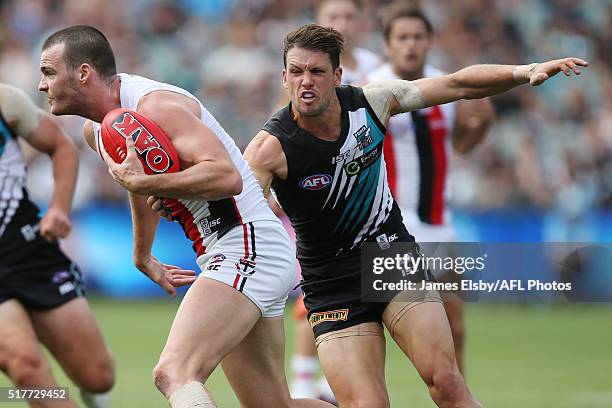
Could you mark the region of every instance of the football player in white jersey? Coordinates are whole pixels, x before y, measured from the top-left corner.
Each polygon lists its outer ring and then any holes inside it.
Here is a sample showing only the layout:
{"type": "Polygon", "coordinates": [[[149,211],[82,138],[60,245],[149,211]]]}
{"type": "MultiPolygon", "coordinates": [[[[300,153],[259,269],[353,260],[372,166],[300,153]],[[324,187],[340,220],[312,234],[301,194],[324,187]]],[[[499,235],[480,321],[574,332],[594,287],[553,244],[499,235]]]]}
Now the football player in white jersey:
{"type": "MultiPolygon", "coordinates": [[[[455,235],[448,206],[450,191],[450,173],[452,166],[453,149],[465,154],[485,137],[494,117],[493,109],[489,99],[468,100],[463,100],[395,116],[389,119],[384,153],[387,166],[389,184],[394,196],[400,207],[406,227],[418,242],[445,242],[454,241],[455,235]]],[[[433,38],[433,28],[431,22],[420,10],[398,3],[389,6],[381,11],[382,25],[388,61],[368,76],[368,82],[399,79],[416,80],[426,77],[438,77],[445,74],[426,63],[433,38]]],[[[449,295],[444,304],[452,331],[458,365],[463,374],[464,326],[462,299],[449,295]]],[[[453,279],[439,275],[439,279],[453,279]]]]}
{"type": "MultiPolygon", "coordinates": [[[[81,396],[87,408],[104,408],[109,406],[109,392],[114,383],[114,363],[87,301],[84,296],[85,287],[79,267],[67,257],[57,243],[71,232],[69,216],[78,170],[78,151],[70,139],[62,130],[54,118],[36,106],[24,92],[11,86],[0,83],[0,368],[19,389],[53,388],[58,386],[39,341],[50,351],[68,376],[80,389],[81,396]],[[53,167],[54,191],[46,213],[41,220],[38,207],[29,200],[26,185],[26,164],[23,158],[18,138],[51,158],[53,167]]],[[[32,401],[32,407],[77,407],[74,402],[67,399],[63,401],[32,401]]]]}
{"type": "Polygon", "coordinates": [[[203,385],[220,363],[242,406],[254,407],[325,407],[330,405],[319,400],[291,400],[284,372],[284,304],[293,282],[294,250],[284,229],[265,201],[261,188],[233,141],[200,102],[185,90],[138,76],[116,73],[114,53],[105,35],[91,26],[72,26],[54,33],[44,41],[40,66],[43,75],[38,88],[48,95],[52,113],[56,115],[75,114],[89,119],[84,130],[87,143],[103,156],[115,180],[129,191],[134,235],[133,255],[135,266],[171,294],[175,294],[175,287],[192,284],[180,306],[154,373],[154,383],[174,408],[217,406],[203,385]],[[100,139],[100,124],[108,112],[119,107],[135,110],[151,119],[167,134],[178,154],[182,171],[175,173],[146,175],[135,147],[145,149],[151,144],[139,140],[138,126],[126,133],[127,156],[122,164],[115,163],[104,149],[100,139]],[[202,273],[195,278],[195,272],[161,263],[150,252],[160,217],[147,206],[147,195],[164,198],[173,208],[172,215],[192,241],[202,273]]]}

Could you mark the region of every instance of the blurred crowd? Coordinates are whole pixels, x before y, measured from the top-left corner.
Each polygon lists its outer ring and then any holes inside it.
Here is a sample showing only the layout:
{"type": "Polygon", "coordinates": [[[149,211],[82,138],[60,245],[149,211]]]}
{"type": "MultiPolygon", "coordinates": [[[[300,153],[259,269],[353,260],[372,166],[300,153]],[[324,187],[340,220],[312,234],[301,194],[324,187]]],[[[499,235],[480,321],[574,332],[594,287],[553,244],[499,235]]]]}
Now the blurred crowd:
{"type": "MultiPolygon", "coordinates": [[[[473,209],[512,207],[530,207],[556,211],[569,220],[579,219],[593,210],[612,208],[612,2],[604,0],[422,0],[420,4],[435,26],[435,45],[428,61],[437,68],[452,72],[473,63],[526,63],[573,55],[588,60],[591,65],[579,79],[556,78],[537,90],[523,87],[493,99],[497,115],[496,123],[486,141],[468,156],[457,160],[454,182],[454,201],[457,206],[473,209]]],[[[106,33],[116,53],[119,71],[142,75],[183,87],[198,96],[243,149],[270,115],[281,93],[282,41],[287,31],[314,20],[314,0],[0,0],[0,81],[22,87],[43,107],[47,102],[36,89],[39,78],[38,61],[41,43],[52,30],[75,24],[92,24],[106,33]]],[[[77,207],[101,200],[109,202],[125,200],[124,193],[112,182],[98,156],[86,150],[81,141],[81,118],[62,118],[63,125],[83,150],[76,202],[77,207]]],[[[389,1],[366,0],[359,45],[385,55],[376,12],[389,1]]],[[[49,197],[48,164],[33,157],[31,169],[32,193],[35,198],[49,197]]]]}

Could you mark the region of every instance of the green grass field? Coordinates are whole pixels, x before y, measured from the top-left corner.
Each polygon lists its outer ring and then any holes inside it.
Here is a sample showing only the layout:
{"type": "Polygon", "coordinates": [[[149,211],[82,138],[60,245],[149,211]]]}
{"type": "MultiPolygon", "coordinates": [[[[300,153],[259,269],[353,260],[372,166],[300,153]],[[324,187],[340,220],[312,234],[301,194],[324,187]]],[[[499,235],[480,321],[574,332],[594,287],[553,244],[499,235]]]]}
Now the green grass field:
{"type": "MultiPolygon", "coordinates": [[[[467,378],[472,390],[487,407],[612,408],[612,305],[507,306],[472,304],[467,308],[467,378]]],[[[167,334],[179,301],[121,301],[93,298],[92,305],[115,357],[117,369],[117,382],[113,392],[113,408],[138,408],[167,407],[166,403],[151,383],[151,374],[167,334]]],[[[387,379],[392,407],[433,407],[426,390],[412,366],[395,345],[390,343],[387,356],[387,379]]],[[[208,383],[220,407],[239,407],[222,373],[217,371],[208,383]]],[[[71,385],[56,364],[54,368],[61,385],[71,385]]],[[[292,321],[287,319],[288,352],[291,350],[292,321]]],[[[26,407],[18,404],[0,403],[0,407],[26,407]]],[[[0,386],[9,386],[6,377],[0,377],[0,386]]]]}

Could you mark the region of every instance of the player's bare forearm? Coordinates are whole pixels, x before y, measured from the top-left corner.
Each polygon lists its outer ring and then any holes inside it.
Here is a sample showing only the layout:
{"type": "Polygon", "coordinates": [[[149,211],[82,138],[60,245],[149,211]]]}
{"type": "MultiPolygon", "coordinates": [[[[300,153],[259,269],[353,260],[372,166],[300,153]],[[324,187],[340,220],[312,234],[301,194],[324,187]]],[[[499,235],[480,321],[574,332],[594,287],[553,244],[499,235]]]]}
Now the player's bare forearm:
{"type": "Polygon", "coordinates": [[[129,197],[131,211],[133,230],[133,259],[137,267],[141,267],[140,263],[147,259],[151,254],[151,250],[156,232],[159,222],[159,217],[147,204],[146,197],[130,192],[129,197]]]}
{"type": "Polygon", "coordinates": [[[240,194],[242,190],[242,176],[231,162],[209,162],[205,161],[197,164],[187,169],[177,173],[170,173],[155,175],[142,175],[134,179],[130,190],[137,193],[167,198],[209,200],[216,200],[233,196],[240,194]]]}
{"type": "Polygon", "coordinates": [[[76,183],[78,171],[78,151],[73,143],[69,141],[67,143],[63,143],[55,149],[51,156],[53,169],[54,189],[51,201],[49,206],[56,206],[67,213],[70,211],[76,183]]]}
{"type": "Polygon", "coordinates": [[[449,75],[441,77],[422,79],[414,82],[418,87],[427,107],[465,99],[476,99],[499,94],[507,91],[519,85],[528,83],[533,86],[537,86],[562,71],[566,76],[570,76],[572,72],[579,76],[580,68],[589,65],[586,61],[576,58],[565,58],[546,62],[518,66],[510,65],[475,65],[468,67],[449,75]]]}
{"type": "Polygon", "coordinates": [[[454,150],[462,154],[468,153],[484,139],[493,123],[495,115],[492,103],[488,98],[483,99],[471,100],[465,100],[457,102],[456,119],[454,128],[452,141],[454,150]]]}

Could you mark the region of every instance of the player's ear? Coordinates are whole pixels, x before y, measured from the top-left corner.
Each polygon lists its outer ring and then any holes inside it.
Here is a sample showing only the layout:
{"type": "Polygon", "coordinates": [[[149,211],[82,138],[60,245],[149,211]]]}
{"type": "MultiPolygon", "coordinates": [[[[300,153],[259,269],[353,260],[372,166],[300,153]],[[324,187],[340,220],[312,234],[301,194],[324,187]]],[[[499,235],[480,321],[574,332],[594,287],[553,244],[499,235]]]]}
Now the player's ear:
{"type": "Polygon", "coordinates": [[[84,63],[79,66],[78,72],[78,76],[79,80],[81,83],[85,83],[89,77],[91,73],[91,67],[88,63],[84,63]]]}
{"type": "Polygon", "coordinates": [[[287,72],[287,71],[284,67],[282,71],[282,75],[283,87],[286,89],[288,89],[287,72]]]}
{"type": "Polygon", "coordinates": [[[334,75],[334,85],[336,86],[340,86],[341,84],[342,78],[342,74],[343,72],[342,67],[339,67],[335,70],[334,75]]]}

